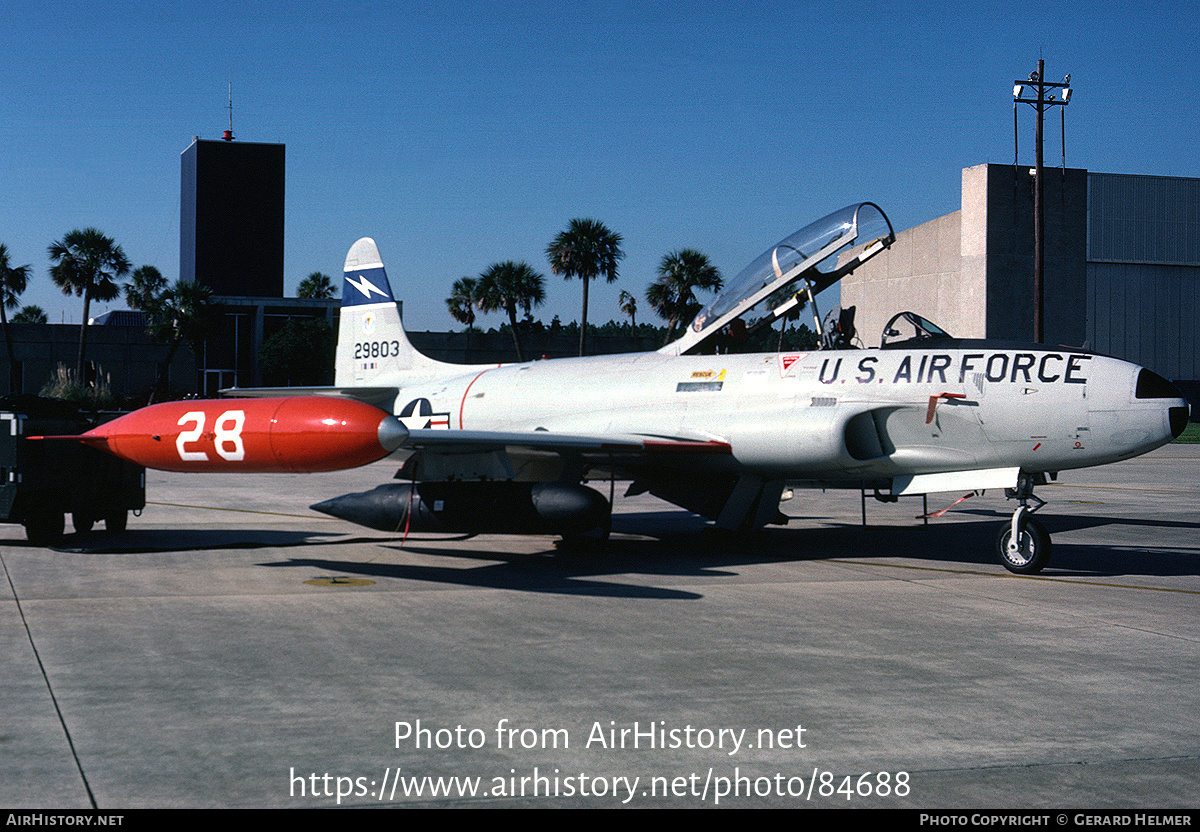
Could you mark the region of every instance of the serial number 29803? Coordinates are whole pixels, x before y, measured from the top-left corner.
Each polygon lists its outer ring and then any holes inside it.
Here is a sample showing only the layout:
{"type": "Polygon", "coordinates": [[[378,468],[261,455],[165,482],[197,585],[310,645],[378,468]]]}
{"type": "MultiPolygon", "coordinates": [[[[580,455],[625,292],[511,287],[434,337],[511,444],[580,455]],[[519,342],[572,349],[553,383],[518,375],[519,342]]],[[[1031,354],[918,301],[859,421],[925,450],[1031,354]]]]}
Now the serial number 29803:
{"type": "Polygon", "coordinates": [[[359,359],[398,356],[401,351],[398,340],[387,341],[360,342],[355,344],[354,358],[359,359]]]}

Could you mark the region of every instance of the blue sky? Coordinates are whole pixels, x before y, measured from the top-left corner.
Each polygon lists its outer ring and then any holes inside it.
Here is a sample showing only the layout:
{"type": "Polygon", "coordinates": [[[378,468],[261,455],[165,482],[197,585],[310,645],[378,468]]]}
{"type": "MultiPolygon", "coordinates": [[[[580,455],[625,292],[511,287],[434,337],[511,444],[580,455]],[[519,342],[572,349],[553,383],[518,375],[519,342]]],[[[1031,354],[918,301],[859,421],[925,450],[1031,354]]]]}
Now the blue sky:
{"type": "MultiPolygon", "coordinates": [[[[504,260],[526,260],[547,276],[548,301],[538,317],[578,318],[580,286],[549,274],[544,248],[572,217],[595,217],[626,238],[620,281],[592,293],[590,321],[620,318],[615,295],[622,287],[642,296],[665,252],[698,247],[730,278],[765,248],[812,220],[854,201],[875,200],[900,230],[957,209],[962,167],[1013,160],[1011,87],[1045,57],[1049,80],[1071,72],[1074,92],[1067,114],[1067,165],[1108,172],[1200,177],[1200,120],[1190,21],[1162,6],[1037,3],[779,3],[481,2],[454,0],[433,4],[274,2],[8,4],[8,56],[0,73],[0,241],[35,274],[22,301],[45,307],[53,321],[78,322],[83,303],[62,295],[49,281],[46,247],[71,229],[94,226],[117,239],[134,265],[155,265],[171,280],[178,276],[180,155],[195,135],[217,139],[227,124],[227,88],[232,82],[237,139],[287,144],[286,292],[313,270],[339,276],[346,249],[359,235],[376,237],[411,329],[449,329],[444,300],[454,280],[504,260]]],[[[1033,164],[1033,109],[1019,111],[1022,163],[1033,164]]],[[[1048,124],[1047,161],[1060,161],[1058,114],[1048,124]]]]}

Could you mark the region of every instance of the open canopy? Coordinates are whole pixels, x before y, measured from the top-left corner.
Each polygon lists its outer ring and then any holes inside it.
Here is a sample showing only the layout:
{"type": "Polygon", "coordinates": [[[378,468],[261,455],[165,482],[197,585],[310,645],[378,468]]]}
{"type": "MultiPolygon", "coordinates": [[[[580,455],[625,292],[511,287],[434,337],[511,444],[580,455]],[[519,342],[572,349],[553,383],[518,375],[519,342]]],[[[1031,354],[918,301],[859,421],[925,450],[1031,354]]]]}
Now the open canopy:
{"type": "Polygon", "coordinates": [[[804,227],[764,252],[738,275],[723,292],[699,313],[681,338],[663,348],[663,352],[681,354],[694,347],[780,289],[800,280],[805,284],[796,299],[801,302],[807,301],[893,242],[895,238],[889,219],[874,203],[865,202],[848,206],[804,227]]]}

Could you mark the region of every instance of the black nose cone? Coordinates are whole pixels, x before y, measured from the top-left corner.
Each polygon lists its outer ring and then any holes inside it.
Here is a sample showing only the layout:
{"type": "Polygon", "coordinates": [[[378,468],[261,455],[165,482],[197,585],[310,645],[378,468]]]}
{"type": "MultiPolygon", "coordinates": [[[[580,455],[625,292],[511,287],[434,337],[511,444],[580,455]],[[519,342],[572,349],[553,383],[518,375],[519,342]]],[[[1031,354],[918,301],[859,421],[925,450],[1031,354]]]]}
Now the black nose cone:
{"type": "Polygon", "coordinates": [[[1189,420],[1189,406],[1178,406],[1169,408],[1169,415],[1171,430],[1174,438],[1178,438],[1184,432],[1189,420]]]}

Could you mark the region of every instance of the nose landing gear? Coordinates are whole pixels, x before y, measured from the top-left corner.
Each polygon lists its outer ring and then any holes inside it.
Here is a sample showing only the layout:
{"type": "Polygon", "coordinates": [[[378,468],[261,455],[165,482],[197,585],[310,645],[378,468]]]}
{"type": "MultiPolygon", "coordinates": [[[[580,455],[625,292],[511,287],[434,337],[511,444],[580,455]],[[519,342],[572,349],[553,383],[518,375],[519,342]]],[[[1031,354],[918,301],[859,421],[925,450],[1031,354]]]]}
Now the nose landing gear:
{"type": "Polygon", "coordinates": [[[1006,489],[1006,497],[1019,499],[1019,505],[1014,512],[1011,521],[1005,524],[997,541],[997,549],[1001,562],[1009,571],[1019,574],[1034,574],[1039,572],[1048,564],[1051,553],[1051,540],[1044,526],[1030,515],[1045,505],[1045,501],[1033,494],[1036,475],[1021,473],[1016,489],[1006,489]],[[1029,501],[1036,502],[1035,506],[1029,508],[1029,501]]]}

